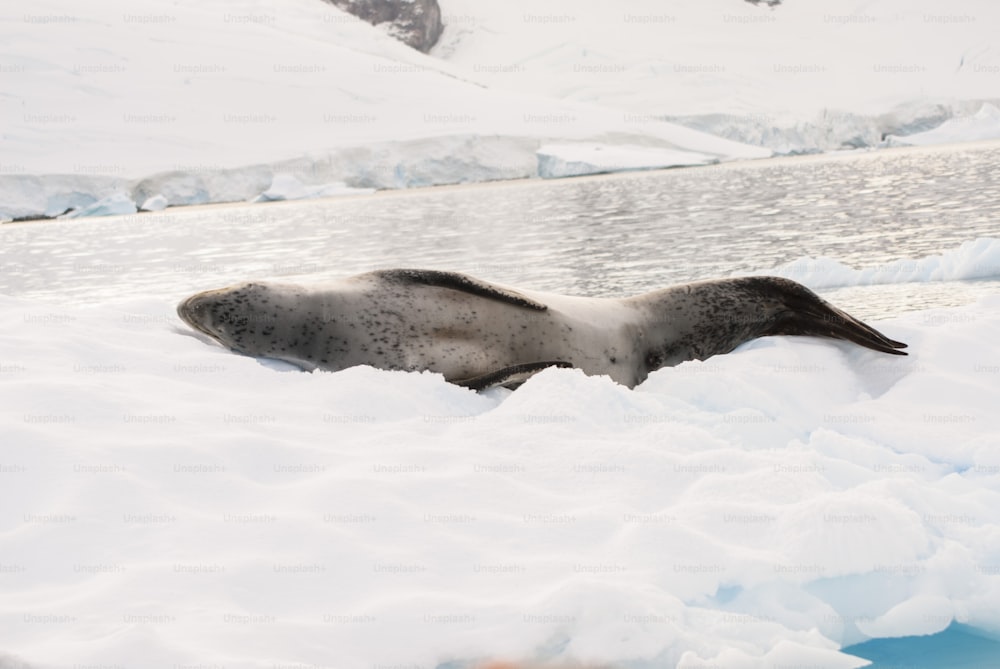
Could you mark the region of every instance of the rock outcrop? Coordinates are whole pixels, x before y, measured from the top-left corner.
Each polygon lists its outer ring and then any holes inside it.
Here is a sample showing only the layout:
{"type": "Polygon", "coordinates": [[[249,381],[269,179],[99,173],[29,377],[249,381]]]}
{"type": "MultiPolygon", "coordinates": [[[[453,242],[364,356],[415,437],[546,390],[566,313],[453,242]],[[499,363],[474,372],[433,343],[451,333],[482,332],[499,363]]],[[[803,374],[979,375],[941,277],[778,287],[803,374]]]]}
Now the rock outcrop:
{"type": "Polygon", "coordinates": [[[443,27],[440,8],[436,0],[326,0],[337,7],[354,15],[374,25],[387,24],[389,34],[410,46],[422,52],[428,52],[434,45],[442,33],[443,27]]]}

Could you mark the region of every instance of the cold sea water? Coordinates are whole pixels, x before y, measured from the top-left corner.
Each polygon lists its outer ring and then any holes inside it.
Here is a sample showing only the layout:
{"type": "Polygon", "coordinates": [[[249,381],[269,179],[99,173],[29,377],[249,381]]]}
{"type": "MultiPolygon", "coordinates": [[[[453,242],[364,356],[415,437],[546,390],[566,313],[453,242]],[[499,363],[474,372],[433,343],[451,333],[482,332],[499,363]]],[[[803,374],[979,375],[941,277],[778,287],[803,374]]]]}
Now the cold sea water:
{"type": "Polygon", "coordinates": [[[422,267],[454,270],[525,288],[591,296],[624,296],[691,280],[773,270],[791,262],[807,260],[805,274],[794,276],[860,317],[874,320],[928,307],[965,304],[1000,287],[1000,267],[975,267],[970,280],[890,279],[847,288],[820,263],[809,269],[808,258],[829,258],[853,269],[906,275],[908,263],[957,250],[963,242],[1000,237],[1000,143],[989,143],[784,158],[726,165],[546,181],[525,181],[388,192],[328,200],[174,208],[150,215],[0,225],[0,294],[80,304],[102,303],[146,296],[174,297],[251,278],[314,282],[385,267],[422,267]]]}

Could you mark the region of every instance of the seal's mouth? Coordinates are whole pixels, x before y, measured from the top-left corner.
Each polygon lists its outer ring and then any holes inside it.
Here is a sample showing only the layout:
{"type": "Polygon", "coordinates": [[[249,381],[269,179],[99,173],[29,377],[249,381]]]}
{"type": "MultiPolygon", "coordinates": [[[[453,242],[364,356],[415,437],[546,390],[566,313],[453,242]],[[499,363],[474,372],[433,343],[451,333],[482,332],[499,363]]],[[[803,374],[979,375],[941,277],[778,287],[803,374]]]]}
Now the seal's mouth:
{"type": "Polygon", "coordinates": [[[206,293],[198,293],[183,300],[179,303],[176,310],[179,317],[188,325],[194,329],[215,339],[215,335],[204,325],[205,316],[207,309],[205,303],[206,293]]]}

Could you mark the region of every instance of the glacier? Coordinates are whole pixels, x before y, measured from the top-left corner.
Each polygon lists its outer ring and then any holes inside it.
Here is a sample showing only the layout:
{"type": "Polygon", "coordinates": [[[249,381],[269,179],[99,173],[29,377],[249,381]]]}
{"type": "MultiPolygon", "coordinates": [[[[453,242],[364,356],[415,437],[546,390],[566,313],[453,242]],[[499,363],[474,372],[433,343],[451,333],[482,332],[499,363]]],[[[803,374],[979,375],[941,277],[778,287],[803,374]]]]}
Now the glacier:
{"type": "Polygon", "coordinates": [[[0,168],[0,220],[112,213],[129,205],[90,206],[126,193],[137,207],[252,201],[266,192],[277,175],[289,174],[316,196],[333,193],[323,186],[339,182],[349,189],[384,189],[690,165],[694,153],[712,162],[811,152],[998,137],[991,111],[1000,99],[995,31],[998,8],[985,0],[968,3],[961,14],[945,12],[936,2],[891,0],[828,7],[785,4],[771,9],[722,0],[674,2],[668,11],[648,0],[639,0],[623,9],[592,3],[544,12],[525,0],[494,8],[467,0],[453,0],[444,7],[445,33],[430,55],[420,54],[356,18],[322,2],[293,0],[277,10],[248,1],[108,0],[82,14],[67,0],[48,0],[26,12],[5,9],[0,29],[6,48],[0,168]],[[555,159],[553,145],[621,152],[611,164],[555,159]],[[764,47],[780,39],[788,43],[778,55],[764,47]]]}

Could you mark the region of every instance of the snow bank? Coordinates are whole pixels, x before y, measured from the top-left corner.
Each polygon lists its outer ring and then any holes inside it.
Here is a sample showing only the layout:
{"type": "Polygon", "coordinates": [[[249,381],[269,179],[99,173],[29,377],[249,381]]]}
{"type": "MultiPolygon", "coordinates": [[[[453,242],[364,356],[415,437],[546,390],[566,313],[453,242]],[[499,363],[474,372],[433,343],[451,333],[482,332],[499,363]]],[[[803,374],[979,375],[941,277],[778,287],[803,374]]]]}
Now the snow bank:
{"type": "Polygon", "coordinates": [[[690,152],[635,146],[611,146],[596,144],[578,144],[546,144],[538,149],[538,176],[545,178],[556,178],[595,174],[711,164],[718,161],[712,156],[690,152]]]}
{"type": "Polygon", "coordinates": [[[109,216],[133,214],[137,212],[137,207],[130,194],[125,192],[119,191],[94,202],[88,205],[72,209],[59,218],[73,218],[93,216],[109,216]]]}
{"type": "Polygon", "coordinates": [[[851,267],[831,258],[802,258],[772,270],[758,273],[780,276],[798,281],[816,290],[849,286],[873,285],[936,281],[960,281],[993,278],[1000,276],[1000,239],[990,238],[980,238],[973,241],[965,242],[957,249],[916,259],[903,259],[886,264],[859,269],[851,267]]]}
{"type": "Polygon", "coordinates": [[[279,173],[274,176],[270,187],[254,200],[258,202],[293,200],[360,194],[371,194],[375,189],[367,189],[349,188],[342,181],[315,186],[306,186],[291,174],[279,173]]]}
{"type": "Polygon", "coordinates": [[[567,661],[635,667],[862,666],[838,648],[876,636],[925,634],[957,622],[1000,633],[1000,569],[996,539],[1000,525],[1000,295],[972,306],[915,313],[875,325],[910,344],[910,358],[892,358],[844,343],[795,337],[757,340],[728,355],[656,372],[634,391],[574,370],[547,369],[516,391],[469,392],[436,376],[356,368],[335,374],[286,371],[205,342],[177,321],[173,307],[180,294],[87,308],[0,297],[0,572],[5,594],[0,605],[5,651],[37,666],[187,664],[238,666],[459,667],[487,658],[567,661]]]}
{"type": "Polygon", "coordinates": [[[1000,138],[1000,131],[993,123],[979,123],[968,118],[985,105],[981,100],[938,100],[922,99],[899,104],[884,113],[869,113],[826,109],[813,113],[780,116],[765,113],[747,114],[719,113],[684,116],[663,116],[664,120],[675,122],[694,129],[736,141],[769,148],[779,155],[816,153],[870,147],[885,147],[984,140],[1000,138]],[[924,138],[924,133],[944,124],[955,122],[953,129],[945,133],[932,132],[924,138]]]}
{"type": "Polygon", "coordinates": [[[974,114],[948,119],[939,126],[928,131],[902,136],[891,135],[885,139],[889,145],[923,145],[938,144],[984,140],[1000,138],[1000,109],[989,103],[982,105],[974,114]]]}

